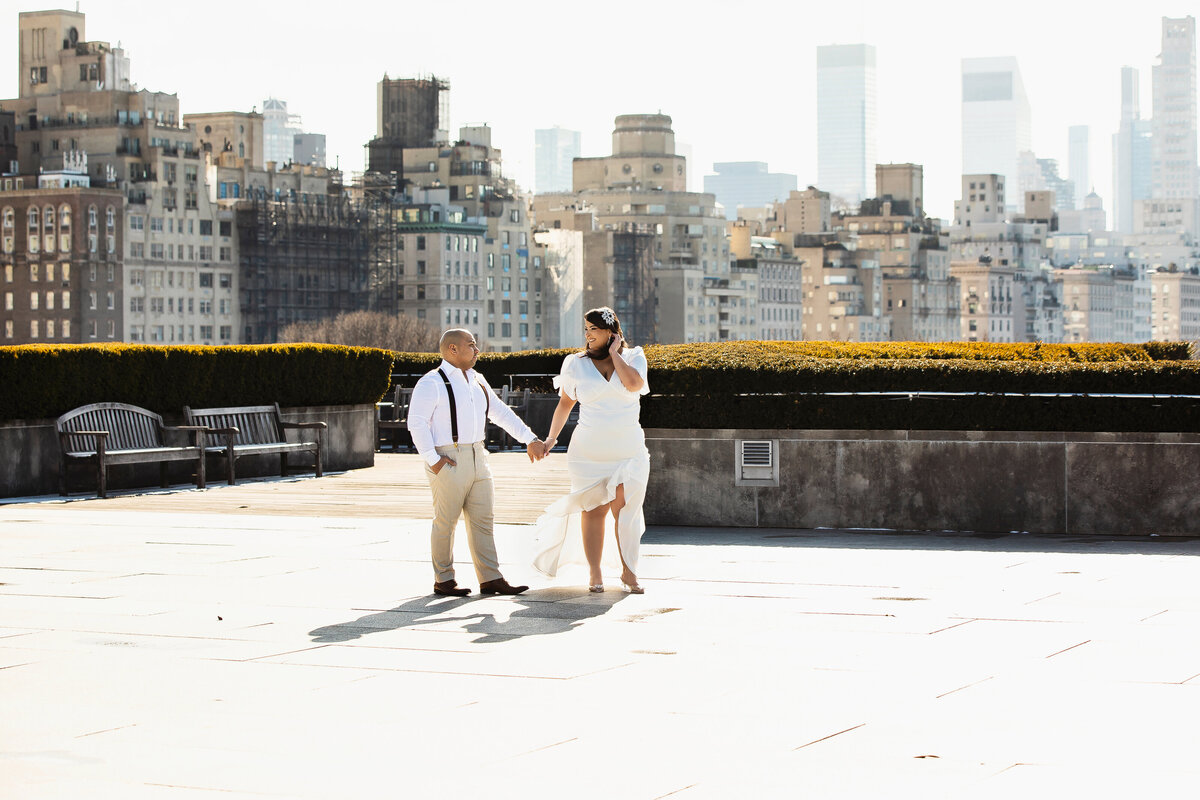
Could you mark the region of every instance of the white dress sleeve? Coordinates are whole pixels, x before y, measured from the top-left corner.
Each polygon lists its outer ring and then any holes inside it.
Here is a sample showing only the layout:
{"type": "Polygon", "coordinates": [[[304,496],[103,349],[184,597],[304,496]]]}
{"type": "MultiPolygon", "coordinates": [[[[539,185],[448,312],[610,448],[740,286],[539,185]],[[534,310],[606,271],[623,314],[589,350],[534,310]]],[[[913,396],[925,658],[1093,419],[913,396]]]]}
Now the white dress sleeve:
{"type": "Polygon", "coordinates": [[[553,378],[554,388],[577,402],[577,373],[574,365],[580,360],[577,354],[571,354],[565,358],[559,375],[553,378]]]}
{"type": "Polygon", "coordinates": [[[641,395],[645,395],[649,393],[648,376],[648,364],[642,348],[638,346],[624,352],[620,355],[638,372],[643,381],[642,387],[636,392],[641,395]]]}

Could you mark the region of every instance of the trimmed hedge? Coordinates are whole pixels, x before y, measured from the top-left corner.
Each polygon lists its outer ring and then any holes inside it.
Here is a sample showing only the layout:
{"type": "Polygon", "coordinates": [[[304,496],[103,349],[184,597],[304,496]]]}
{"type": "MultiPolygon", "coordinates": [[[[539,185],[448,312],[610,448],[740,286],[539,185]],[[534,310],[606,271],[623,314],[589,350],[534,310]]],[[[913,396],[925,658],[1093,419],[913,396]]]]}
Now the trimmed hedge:
{"type": "Polygon", "coordinates": [[[386,350],[314,344],[261,345],[209,347],[108,344],[104,345],[33,345],[0,348],[0,419],[53,418],[79,406],[97,402],[126,402],[164,414],[179,414],[183,406],[216,407],[279,403],[284,406],[302,406],[376,403],[388,387],[392,358],[386,350]]]}
{"type": "Polygon", "coordinates": [[[746,341],[742,342],[667,346],[670,348],[686,348],[687,353],[708,359],[730,355],[741,360],[753,352],[768,357],[839,359],[952,359],[1002,361],[1053,361],[1075,362],[1185,360],[1191,357],[1191,344],[1187,342],[1154,342],[1135,344],[1113,343],[1057,344],[1029,343],[944,342],[931,343],[915,342],[860,343],[814,341],[807,342],[746,341]]]}
{"type": "MultiPolygon", "coordinates": [[[[852,344],[832,342],[747,342],[647,346],[653,394],[716,397],[747,393],[797,393],[902,391],[981,392],[1028,392],[1200,394],[1200,362],[1165,359],[1169,355],[1190,356],[1190,343],[1054,345],[969,343],[902,343],[852,344]]],[[[578,350],[553,349],[511,353],[482,353],[477,367],[494,387],[508,383],[508,375],[526,375],[513,379],[514,386],[552,392],[551,376],[556,375],[565,356],[578,350]]],[[[394,373],[415,376],[425,373],[440,363],[437,354],[394,353],[394,373]]],[[[410,386],[416,377],[401,380],[410,386]]]]}
{"type": "MultiPolygon", "coordinates": [[[[1200,431],[1200,402],[1184,398],[1014,397],[1000,394],[1024,393],[1178,395],[1200,395],[1200,362],[1191,361],[1191,343],[1049,345],[1045,344],[769,342],[749,342],[647,346],[652,394],[643,399],[641,419],[645,427],[680,428],[891,429],[1123,431],[1200,431]],[[829,393],[952,392],[972,395],[963,397],[889,397],[829,393]]],[[[478,368],[496,388],[507,383],[509,375],[544,376],[514,378],[514,386],[551,393],[551,380],[571,348],[481,355],[478,368]]],[[[422,374],[438,364],[438,355],[396,353],[395,373],[422,374]]]]}

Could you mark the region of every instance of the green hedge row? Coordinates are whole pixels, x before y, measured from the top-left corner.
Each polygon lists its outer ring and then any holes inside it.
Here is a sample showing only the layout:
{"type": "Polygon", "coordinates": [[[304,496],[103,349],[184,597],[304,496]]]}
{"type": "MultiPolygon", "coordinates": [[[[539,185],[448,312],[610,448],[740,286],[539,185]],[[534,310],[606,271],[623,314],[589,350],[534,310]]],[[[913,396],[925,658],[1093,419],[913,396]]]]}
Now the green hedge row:
{"type": "MultiPolygon", "coordinates": [[[[652,393],[662,395],[678,394],[711,398],[750,393],[804,393],[893,391],[956,392],[1040,392],[1164,394],[1200,394],[1200,361],[1162,359],[1162,355],[1190,355],[1189,343],[1148,343],[1144,345],[1009,345],[983,346],[977,343],[914,344],[910,343],[871,344],[869,348],[890,354],[868,359],[864,345],[842,347],[839,343],[741,342],[714,344],[659,345],[646,348],[652,393]],[[1045,357],[1039,359],[1017,354],[1037,348],[1045,357]]],[[[564,356],[577,350],[557,349],[504,354],[484,353],[476,366],[496,388],[513,377],[514,386],[552,392],[551,376],[558,373],[564,356]]],[[[440,362],[436,354],[394,353],[394,373],[417,377],[440,362]]],[[[415,377],[397,378],[411,385],[415,377]]]]}
{"type": "Polygon", "coordinates": [[[750,393],[798,393],[905,391],[942,392],[1006,392],[1035,393],[1052,392],[1122,394],[1200,394],[1200,362],[1180,361],[1089,362],[987,361],[918,359],[895,360],[815,359],[778,358],[766,361],[724,361],[717,363],[671,360],[652,367],[651,390],[659,394],[682,394],[711,398],[750,393]]]}
{"type": "Polygon", "coordinates": [[[108,345],[34,345],[0,348],[0,419],[53,418],[79,406],[97,402],[126,402],[158,412],[179,414],[183,406],[214,407],[279,403],[284,406],[302,406],[374,403],[388,387],[392,358],[387,350],[312,344],[205,347],[112,344],[108,345]]]}
{"type": "Polygon", "coordinates": [[[1050,344],[1036,343],[938,342],[931,343],[913,342],[860,343],[818,341],[806,342],[754,341],[685,345],[686,351],[681,357],[699,357],[710,361],[727,357],[742,359],[754,354],[764,357],[858,359],[953,359],[999,361],[1065,361],[1069,362],[1187,360],[1191,357],[1192,345],[1188,342],[1050,344]]]}
{"type": "MultiPolygon", "coordinates": [[[[1200,362],[1191,361],[1191,346],[1188,342],[1064,345],[965,343],[738,342],[655,346],[646,348],[652,394],[642,400],[643,426],[665,428],[905,429],[1119,431],[1200,431],[1200,402],[1185,398],[1030,397],[1005,395],[1016,393],[1179,395],[1200,395],[1200,362]],[[970,392],[971,397],[838,395],[849,392],[970,392]]],[[[568,349],[556,349],[507,354],[483,353],[477,367],[496,388],[514,376],[513,385],[547,393],[568,349]]],[[[439,362],[437,355],[396,353],[395,371],[419,376],[439,362]]]]}

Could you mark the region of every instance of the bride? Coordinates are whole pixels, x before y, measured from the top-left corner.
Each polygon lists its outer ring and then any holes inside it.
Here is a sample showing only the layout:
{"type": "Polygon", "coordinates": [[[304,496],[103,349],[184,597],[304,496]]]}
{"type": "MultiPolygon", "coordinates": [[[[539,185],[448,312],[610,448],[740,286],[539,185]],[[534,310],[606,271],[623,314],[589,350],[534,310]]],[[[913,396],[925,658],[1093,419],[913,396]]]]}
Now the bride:
{"type": "MultiPolygon", "coordinates": [[[[585,313],[585,352],[568,355],[554,384],[560,395],[545,445],[552,448],[576,402],[580,404],[579,420],[568,447],[567,462],[572,492],[549,506],[538,521],[534,565],[542,574],[553,578],[562,564],[586,562],[590,573],[589,592],[603,592],[602,561],[606,516],[612,514],[623,588],[630,593],[643,594],[636,575],[640,538],[645,529],[642,507],[649,475],[649,456],[639,421],[640,395],[648,393],[646,357],[640,347],[626,348],[618,318],[612,309],[603,307],[585,313]],[[581,538],[567,533],[577,527],[581,529],[581,538]]],[[[605,561],[616,568],[616,558],[605,561]]]]}

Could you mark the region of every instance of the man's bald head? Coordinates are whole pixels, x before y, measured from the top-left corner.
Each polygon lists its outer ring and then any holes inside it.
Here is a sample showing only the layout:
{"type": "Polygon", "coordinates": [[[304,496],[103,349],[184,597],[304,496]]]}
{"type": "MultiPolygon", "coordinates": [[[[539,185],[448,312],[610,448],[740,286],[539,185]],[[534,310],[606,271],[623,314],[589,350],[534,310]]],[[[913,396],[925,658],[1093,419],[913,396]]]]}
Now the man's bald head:
{"type": "Polygon", "coordinates": [[[453,366],[464,371],[473,367],[477,359],[479,351],[474,335],[469,331],[464,329],[449,329],[442,334],[439,344],[440,353],[445,360],[453,366]]]}
{"type": "Polygon", "coordinates": [[[439,343],[439,350],[444,357],[447,353],[450,345],[462,345],[473,339],[473,335],[468,331],[464,329],[449,329],[442,334],[439,343]]]}

